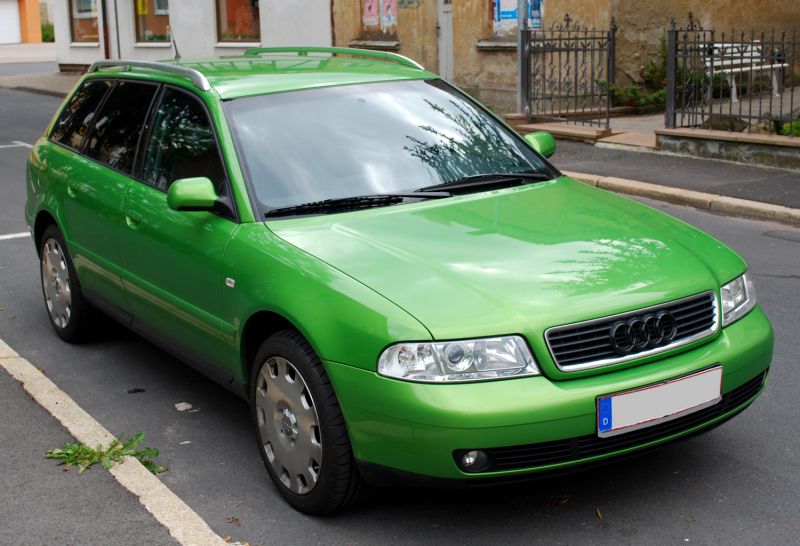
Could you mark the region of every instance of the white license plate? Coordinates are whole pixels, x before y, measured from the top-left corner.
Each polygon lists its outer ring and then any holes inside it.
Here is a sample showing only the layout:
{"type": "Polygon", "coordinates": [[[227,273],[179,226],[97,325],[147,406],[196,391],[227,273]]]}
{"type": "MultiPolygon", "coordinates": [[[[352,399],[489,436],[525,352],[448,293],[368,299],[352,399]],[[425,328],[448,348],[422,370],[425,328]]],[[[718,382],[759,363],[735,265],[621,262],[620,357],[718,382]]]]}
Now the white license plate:
{"type": "Polygon", "coordinates": [[[691,375],[629,391],[597,397],[597,416],[598,436],[607,437],[650,426],[686,415],[712,405],[721,400],[722,367],[718,366],[691,375]]]}

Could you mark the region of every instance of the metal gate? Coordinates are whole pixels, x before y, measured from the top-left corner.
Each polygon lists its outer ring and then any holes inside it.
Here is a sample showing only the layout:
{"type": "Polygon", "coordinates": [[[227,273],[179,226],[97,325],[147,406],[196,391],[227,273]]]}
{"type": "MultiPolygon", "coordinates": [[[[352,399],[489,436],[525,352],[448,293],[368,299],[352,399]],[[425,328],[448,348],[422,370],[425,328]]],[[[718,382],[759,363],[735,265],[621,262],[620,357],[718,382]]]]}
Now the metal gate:
{"type": "Polygon", "coordinates": [[[563,22],[557,22],[547,29],[520,28],[519,94],[521,111],[532,121],[554,121],[596,126],[608,128],[611,103],[610,86],[614,84],[616,23],[612,20],[609,30],[583,27],[566,14],[563,22]]]}

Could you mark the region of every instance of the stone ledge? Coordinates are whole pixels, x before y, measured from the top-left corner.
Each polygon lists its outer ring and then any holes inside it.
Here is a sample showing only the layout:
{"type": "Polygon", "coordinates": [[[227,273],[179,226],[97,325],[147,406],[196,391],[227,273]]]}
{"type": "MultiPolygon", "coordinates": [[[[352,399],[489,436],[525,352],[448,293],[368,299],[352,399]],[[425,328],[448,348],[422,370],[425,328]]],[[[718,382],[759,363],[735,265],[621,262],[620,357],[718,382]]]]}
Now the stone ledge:
{"type": "Polygon", "coordinates": [[[348,43],[349,47],[379,50],[399,50],[400,46],[400,40],[354,40],[348,43]]]}
{"type": "Polygon", "coordinates": [[[516,42],[489,40],[480,40],[476,42],[476,48],[483,51],[503,51],[508,52],[512,51],[516,52],[517,46],[516,42]]]}
{"type": "Polygon", "coordinates": [[[756,144],[795,147],[800,148],[800,137],[791,137],[780,135],[772,135],[752,134],[702,129],[681,128],[679,129],[656,129],[655,133],[659,136],[700,139],[743,143],[748,144],[756,144]]]}

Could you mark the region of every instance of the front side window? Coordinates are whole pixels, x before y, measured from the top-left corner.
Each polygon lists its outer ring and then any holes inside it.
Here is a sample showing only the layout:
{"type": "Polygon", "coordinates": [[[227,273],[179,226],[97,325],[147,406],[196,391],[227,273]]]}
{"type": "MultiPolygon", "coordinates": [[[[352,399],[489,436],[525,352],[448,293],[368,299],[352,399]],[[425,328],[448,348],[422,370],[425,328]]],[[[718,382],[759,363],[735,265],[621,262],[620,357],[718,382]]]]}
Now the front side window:
{"type": "Polygon", "coordinates": [[[170,34],[168,4],[168,0],[135,0],[134,5],[134,16],[136,23],[136,40],[139,42],[169,42],[171,38],[170,34]]]}
{"type": "Polygon", "coordinates": [[[142,177],[144,181],[163,191],[167,191],[169,187],[175,180],[192,177],[207,177],[214,183],[219,194],[223,193],[224,172],[210,121],[204,109],[197,99],[183,92],[168,88],[165,92],[156,112],[150,137],[145,154],[142,177]]]}
{"type": "Polygon", "coordinates": [[[258,0],[216,0],[218,29],[218,41],[223,42],[260,42],[260,27],[259,4],[258,0]]]}
{"type": "Polygon", "coordinates": [[[139,139],[151,103],[157,89],[156,85],[121,80],[114,88],[97,116],[94,128],[90,136],[86,153],[90,157],[128,175],[132,172],[139,139]]]}
{"type": "Polygon", "coordinates": [[[58,117],[51,133],[50,138],[71,148],[78,149],[105,94],[111,86],[111,80],[88,80],[75,93],[58,117]]]}
{"type": "Polygon", "coordinates": [[[97,9],[97,0],[69,0],[70,8],[71,30],[72,42],[99,42],[98,20],[97,9]]]}
{"type": "Polygon", "coordinates": [[[492,173],[550,173],[549,168],[520,138],[472,101],[442,81],[428,80],[362,84],[240,98],[225,103],[224,108],[239,147],[240,160],[263,209],[286,207],[328,199],[414,190],[471,176],[492,173]],[[297,120],[313,120],[312,126],[297,120]]]}

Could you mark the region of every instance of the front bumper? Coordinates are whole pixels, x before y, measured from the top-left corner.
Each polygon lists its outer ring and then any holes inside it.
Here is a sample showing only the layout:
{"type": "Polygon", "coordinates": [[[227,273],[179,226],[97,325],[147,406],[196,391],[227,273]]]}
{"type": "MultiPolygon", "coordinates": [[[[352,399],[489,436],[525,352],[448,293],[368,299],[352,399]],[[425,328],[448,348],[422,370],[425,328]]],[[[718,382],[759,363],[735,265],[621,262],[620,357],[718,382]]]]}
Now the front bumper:
{"type": "Polygon", "coordinates": [[[475,473],[465,473],[455,464],[454,453],[465,449],[524,448],[533,445],[571,441],[596,436],[596,396],[627,390],[692,373],[718,363],[723,365],[723,395],[732,393],[766,371],[771,360],[773,343],[772,327],[759,307],[724,330],[710,342],[677,355],[622,370],[563,381],[551,381],[545,376],[452,385],[410,383],[387,378],[365,370],[330,362],[325,364],[344,412],[356,458],[367,468],[382,467],[425,477],[482,481],[524,479],[538,473],[550,473],[626,455],[701,431],[735,415],[757,396],[760,387],[741,400],[681,429],[668,431],[655,438],[645,435],[640,442],[622,442],[618,448],[581,452],[577,457],[549,462],[533,459],[532,466],[475,473]]]}

